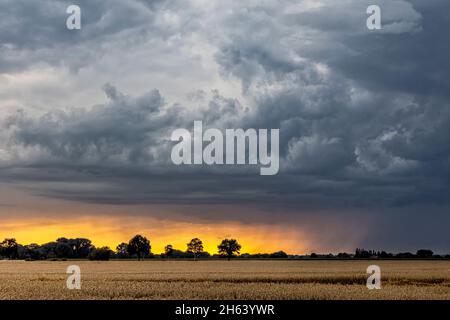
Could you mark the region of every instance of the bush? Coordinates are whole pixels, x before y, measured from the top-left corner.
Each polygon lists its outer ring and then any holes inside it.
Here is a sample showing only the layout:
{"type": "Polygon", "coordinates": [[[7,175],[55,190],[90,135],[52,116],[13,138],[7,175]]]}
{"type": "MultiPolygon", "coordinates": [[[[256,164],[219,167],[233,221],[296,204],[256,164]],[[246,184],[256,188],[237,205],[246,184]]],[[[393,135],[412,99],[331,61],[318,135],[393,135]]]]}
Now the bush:
{"type": "Polygon", "coordinates": [[[432,250],[423,249],[419,249],[421,250],[418,250],[416,254],[418,256],[416,257],[423,258],[432,258],[434,253],[433,252],[432,250]]]}
{"type": "Polygon", "coordinates": [[[275,258],[284,259],[288,258],[288,255],[283,251],[277,251],[279,252],[275,252],[270,255],[271,258],[275,258]]]}
{"type": "Polygon", "coordinates": [[[88,256],[89,260],[93,260],[106,261],[110,259],[113,253],[113,251],[108,247],[104,247],[100,248],[96,248],[92,249],[91,250],[88,256]]]}

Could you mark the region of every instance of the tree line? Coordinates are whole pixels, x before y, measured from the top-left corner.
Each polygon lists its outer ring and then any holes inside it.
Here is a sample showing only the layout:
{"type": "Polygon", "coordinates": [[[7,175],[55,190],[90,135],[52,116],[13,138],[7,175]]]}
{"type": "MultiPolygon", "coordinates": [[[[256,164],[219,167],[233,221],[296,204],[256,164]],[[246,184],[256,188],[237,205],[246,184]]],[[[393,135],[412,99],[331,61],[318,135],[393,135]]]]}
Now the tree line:
{"type": "Polygon", "coordinates": [[[335,255],[331,254],[321,254],[311,253],[307,258],[318,259],[450,259],[450,254],[441,255],[435,254],[432,250],[426,249],[419,249],[414,253],[408,252],[392,253],[384,251],[374,250],[367,250],[363,248],[356,248],[355,253],[339,253],[335,255]]]}
{"type": "Polygon", "coordinates": [[[70,239],[62,237],[53,242],[46,243],[41,245],[36,244],[22,245],[17,242],[15,238],[6,238],[0,245],[0,259],[7,259],[44,260],[49,259],[79,259],[102,260],[108,260],[112,258],[123,259],[136,259],[141,260],[147,258],[191,258],[195,260],[199,258],[220,257],[224,257],[230,259],[240,254],[241,246],[236,239],[224,239],[218,246],[217,254],[212,255],[204,250],[203,242],[198,238],[193,238],[186,246],[186,251],[176,249],[168,243],[163,254],[157,255],[152,253],[150,240],[141,235],[136,235],[126,243],[124,242],[117,245],[115,251],[107,247],[95,247],[90,239],[80,238],[70,239]]]}
{"type": "Polygon", "coordinates": [[[417,250],[416,254],[408,252],[395,253],[357,248],[354,253],[322,254],[312,253],[308,255],[289,255],[282,250],[274,253],[240,254],[241,246],[236,239],[223,239],[217,247],[217,253],[212,255],[204,249],[203,241],[198,238],[194,238],[187,244],[185,251],[174,248],[171,244],[166,245],[162,254],[152,254],[150,240],[141,235],[136,235],[127,242],[122,242],[113,250],[108,247],[95,247],[90,239],[78,238],[71,239],[62,237],[54,241],[40,245],[36,244],[21,245],[13,238],[7,238],[0,242],[0,259],[42,260],[75,259],[103,260],[116,259],[133,259],[142,260],[146,258],[177,259],[185,259],[225,258],[229,260],[233,258],[250,259],[450,259],[450,255],[436,255],[432,250],[424,249],[417,250]]]}

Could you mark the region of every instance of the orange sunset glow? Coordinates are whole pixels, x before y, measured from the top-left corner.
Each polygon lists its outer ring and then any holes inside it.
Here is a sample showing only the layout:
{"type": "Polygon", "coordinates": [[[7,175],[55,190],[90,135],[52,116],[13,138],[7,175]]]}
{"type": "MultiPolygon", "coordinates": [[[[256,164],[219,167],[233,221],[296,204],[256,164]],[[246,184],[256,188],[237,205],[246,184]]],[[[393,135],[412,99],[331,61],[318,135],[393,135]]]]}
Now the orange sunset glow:
{"type": "Polygon", "coordinates": [[[88,238],[97,246],[108,246],[114,250],[120,242],[126,242],[136,234],[142,234],[150,239],[153,253],[162,253],[166,244],[172,244],[176,249],[186,250],[186,245],[193,237],[199,237],[203,241],[205,250],[212,254],[217,253],[217,246],[221,240],[227,237],[237,238],[242,247],[241,253],[275,252],[281,250],[291,253],[304,253],[306,248],[301,246],[308,242],[293,240],[298,238],[293,231],[265,225],[254,225],[248,226],[239,223],[223,224],[218,225],[167,221],[163,221],[152,218],[142,218],[86,217],[72,220],[41,219],[5,220],[0,227],[0,238],[13,237],[20,243],[24,244],[35,243],[41,244],[53,241],[60,237],[74,238],[79,237],[88,238]]]}

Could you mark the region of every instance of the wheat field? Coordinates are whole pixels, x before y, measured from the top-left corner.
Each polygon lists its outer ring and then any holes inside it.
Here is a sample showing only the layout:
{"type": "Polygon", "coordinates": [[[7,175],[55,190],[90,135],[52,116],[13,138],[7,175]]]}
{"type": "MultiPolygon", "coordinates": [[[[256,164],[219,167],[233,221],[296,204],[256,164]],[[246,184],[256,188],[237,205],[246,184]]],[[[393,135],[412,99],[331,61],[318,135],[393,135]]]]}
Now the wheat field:
{"type": "Polygon", "coordinates": [[[152,261],[111,261],[101,262],[79,261],[0,261],[0,299],[450,299],[450,262],[444,261],[276,261],[272,260],[234,261],[152,261]],[[365,284],[367,279],[366,268],[372,264],[380,265],[382,275],[382,290],[368,290],[365,284]],[[81,290],[69,290],[66,286],[66,268],[70,265],[78,265],[81,270],[81,290]]]}

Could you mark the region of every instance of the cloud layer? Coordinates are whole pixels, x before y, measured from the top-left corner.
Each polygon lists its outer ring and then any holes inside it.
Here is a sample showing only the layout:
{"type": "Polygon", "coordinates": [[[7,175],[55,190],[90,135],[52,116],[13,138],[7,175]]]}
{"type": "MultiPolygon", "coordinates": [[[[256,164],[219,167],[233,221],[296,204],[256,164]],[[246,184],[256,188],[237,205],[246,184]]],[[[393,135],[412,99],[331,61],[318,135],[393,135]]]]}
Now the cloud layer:
{"type": "MultiPolygon", "coordinates": [[[[365,215],[392,235],[391,242],[404,244],[405,237],[395,236],[406,222],[405,212],[411,212],[411,230],[419,231],[420,224],[435,217],[444,223],[434,226],[439,230],[450,223],[450,218],[443,215],[449,206],[450,169],[450,106],[448,12],[450,6],[447,1],[381,1],[383,30],[369,31],[366,27],[366,9],[371,1],[254,1],[236,2],[192,1],[80,1],[83,17],[83,30],[75,32],[65,30],[65,1],[42,1],[35,3],[1,0],[0,6],[0,106],[4,111],[0,111],[0,179],[6,183],[27,183],[31,195],[94,204],[134,205],[138,204],[219,205],[254,206],[272,213],[247,214],[268,222],[273,215],[281,215],[285,221],[308,219],[315,214],[331,211],[338,217],[346,211],[355,216],[365,215]],[[281,174],[268,178],[257,175],[258,168],[238,167],[174,166],[170,161],[170,133],[177,128],[192,128],[193,120],[202,120],[205,126],[217,128],[280,128],[281,174]],[[98,185],[94,192],[86,186],[98,185]]],[[[434,235],[435,230],[413,238],[410,243],[423,243],[423,238],[439,248],[446,248],[447,239],[434,235]]],[[[361,225],[367,232],[367,243],[378,244],[380,233],[361,225]]],[[[194,217],[207,213],[192,213],[194,217]]]]}

